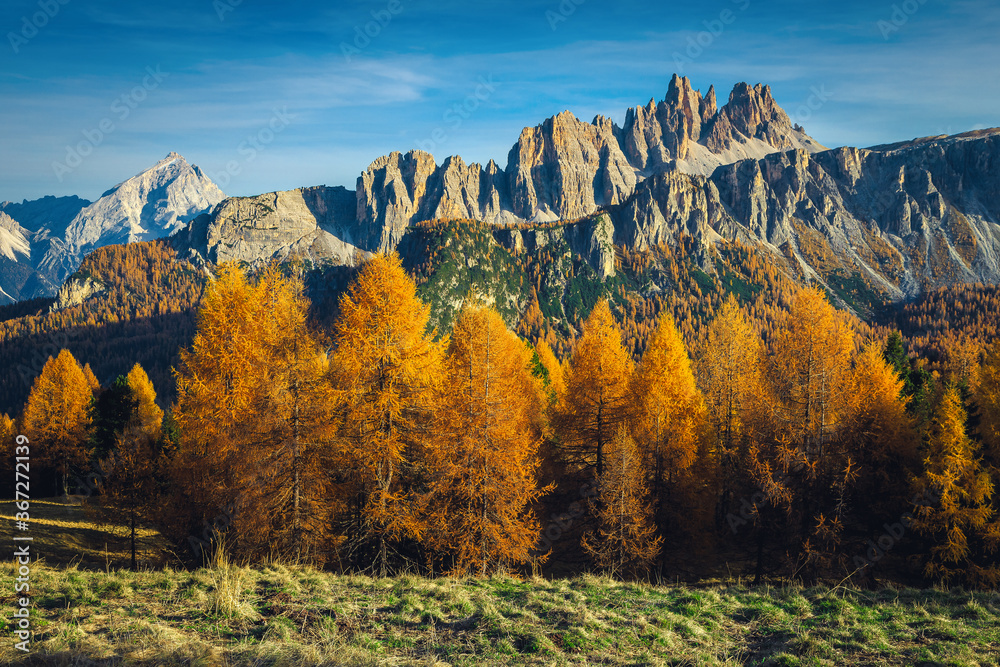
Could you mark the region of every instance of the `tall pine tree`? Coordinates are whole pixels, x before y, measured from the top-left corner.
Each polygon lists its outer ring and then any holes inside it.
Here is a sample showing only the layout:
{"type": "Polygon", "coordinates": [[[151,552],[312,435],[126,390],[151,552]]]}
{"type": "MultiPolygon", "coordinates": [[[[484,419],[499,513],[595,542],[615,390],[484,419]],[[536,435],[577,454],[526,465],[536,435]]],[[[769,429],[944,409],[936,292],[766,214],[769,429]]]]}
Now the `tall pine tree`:
{"type": "Polygon", "coordinates": [[[432,425],[442,373],[443,348],[428,329],[429,308],[417,298],[415,285],[403,269],[398,255],[376,256],[364,265],[340,302],[340,316],[335,325],[336,348],[332,362],[339,398],[340,435],[344,442],[352,498],[347,556],[356,564],[367,564],[383,575],[389,570],[391,551],[405,539],[419,539],[424,531],[419,502],[426,479],[419,480],[428,448],[433,446],[432,425]]]}
{"type": "Polygon", "coordinates": [[[530,552],[541,528],[530,506],[543,492],[536,484],[543,404],[540,382],[531,374],[532,352],[526,344],[508,331],[498,312],[478,305],[466,305],[460,313],[451,337],[446,364],[446,377],[437,418],[440,439],[430,463],[433,474],[432,496],[427,543],[435,552],[449,556],[452,573],[474,571],[481,576],[528,562],[530,552]]]}
{"type": "Polygon", "coordinates": [[[68,494],[69,476],[77,469],[85,464],[89,454],[87,445],[90,422],[89,407],[93,397],[93,392],[81,366],[68,350],[63,350],[54,358],[50,357],[33,386],[22,416],[22,430],[31,442],[34,461],[55,471],[58,476],[63,494],[68,494]]]}
{"type": "Polygon", "coordinates": [[[601,300],[596,305],[583,326],[583,333],[574,350],[565,378],[565,391],[555,411],[554,423],[563,454],[571,465],[586,471],[592,471],[599,479],[603,471],[606,445],[616,436],[620,426],[628,423],[631,401],[630,384],[633,364],[623,345],[621,334],[612,314],[607,300],[601,300]]]}

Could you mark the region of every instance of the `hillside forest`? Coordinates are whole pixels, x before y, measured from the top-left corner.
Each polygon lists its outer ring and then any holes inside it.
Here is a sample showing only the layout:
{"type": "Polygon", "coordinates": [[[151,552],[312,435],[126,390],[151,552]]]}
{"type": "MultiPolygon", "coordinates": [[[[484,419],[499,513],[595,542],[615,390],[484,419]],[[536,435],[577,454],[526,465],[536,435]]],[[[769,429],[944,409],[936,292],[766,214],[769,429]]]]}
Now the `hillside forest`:
{"type": "MultiPolygon", "coordinates": [[[[511,318],[512,302],[454,279],[444,308],[424,288],[445,274],[408,265],[399,255],[377,256],[356,270],[323,276],[342,288],[317,290],[315,274],[294,263],[256,270],[224,263],[206,283],[194,269],[177,272],[168,245],[156,243],[95,253],[85,271],[121,264],[151,291],[169,288],[173,301],[146,299],[140,289],[107,283],[138,314],[126,321],[105,315],[89,349],[114,350],[121,373],[99,380],[83,347],[56,344],[32,380],[24,405],[0,417],[0,438],[9,452],[19,434],[31,442],[33,486],[56,493],[82,493],[132,527],[153,525],[174,544],[177,556],[197,564],[221,547],[248,563],[277,557],[306,561],[335,571],[387,574],[403,571],[458,574],[604,572],[627,579],[695,579],[728,570],[763,579],[933,582],[994,589],[1000,582],[1000,344],[942,331],[937,318],[968,319],[969,328],[988,329],[972,306],[993,300],[988,288],[952,288],[963,300],[936,293],[906,307],[896,322],[866,323],[834,304],[839,297],[822,288],[797,285],[766,266],[717,258],[718,278],[704,279],[665,248],[652,256],[620,257],[619,288],[651,265],[692,285],[691,296],[639,300],[611,285],[580,297],[576,311],[550,318],[542,261],[522,268],[518,293],[527,295],[523,315],[511,318]],[[337,302],[318,311],[310,296],[337,302]]],[[[95,327],[94,303],[63,311],[9,314],[1,324],[6,355],[61,331],[95,327]]]]}

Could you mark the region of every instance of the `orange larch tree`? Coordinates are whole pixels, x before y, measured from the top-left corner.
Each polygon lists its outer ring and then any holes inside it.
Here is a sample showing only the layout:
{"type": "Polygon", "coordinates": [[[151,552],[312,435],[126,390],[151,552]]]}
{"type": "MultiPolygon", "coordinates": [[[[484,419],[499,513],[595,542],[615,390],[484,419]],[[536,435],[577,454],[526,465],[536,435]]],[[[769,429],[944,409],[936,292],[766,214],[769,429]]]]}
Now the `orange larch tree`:
{"type": "Polygon", "coordinates": [[[526,563],[541,528],[530,507],[543,493],[536,481],[543,406],[540,381],[531,374],[532,350],[508,330],[497,311],[478,305],[465,305],[451,335],[446,364],[446,375],[437,416],[438,442],[428,463],[433,477],[426,543],[434,553],[449,557],[451,573],[462,574],[473,570],[480,576],[526,563]]]}
{"type": "Polygon", "coordinates": [[[1000,341],[996,341],[988,350],[983,364],[978,374],[979,382],[975,396],[979,409],[980,424],[979,433],[985,446],[985,452],[989,457],[998,474],[997,482],[1000,483],[1000,341]]]}
{"type": "Polygon", "coordinates": [[[558,401],[565,391],[564,366],[556,357],[548,343],[543,340],[536,345],[535,350],[539,360],[548,375],[548,388],[554,401],[558,401]]]}
{"type": "Polygon", "coordinates": [[[565,391],[555,410],[554,424],[562,453],[570,464],[585,470],[593,470],[599,479],[603,471],[605,448],[618,431],[619,427],[628,422],[631,402],[630,386],[633,364],[623,345],[621,334],[606,300],[601,300],[596,305],[583,326],[583,333],[574,350],[565,378],[565,391]]]}
{"type": "Polygon", "coordinates": [[[747,443],[753,438],[754,426],[772,404],[765,392],[765,374],[766,352],[761,337],[731,294],[724,303],[707,330],[697,363],[698,377],[706,402],[714,439],[714,457],[716,461],[719,500],[718,517],[725,517],[733,511],[737,495],[746,490],[742,487],[746,477],[747,443]]]}
{"type": "Polygon", "coordinates": [[[215,532],[226,532],[226,545],[244,557],[258,558],[271,553],[323,562],[333,519],[329,474],[335,451],[328,358],[305,320],[308,307],[299,278],[283,276],[272,266],[253,283],[235,266],[223,265],[207,290],[198,318],[198,329],[192,348],[182,352],[178,380],[178,400],[174,414],[181,436],[172,471],[177,490],[172,513],[182,519],[179,531],[194,532],[192,546],[213,541],[215,532]]]}
{"type": "Polygon", "coordinates": [[[946,584],[959,579],[979,587],[994,588],[1000,581],[1000,567],[994,555],[1000,544],[1000,525],[991,502],[995,488],[982,464],[977,445],[968,435],[966,429],[967,414],[958,386],[952,383],[947,386],[935,413],[921,476],[915,481],[920,500],[914,509],[914,525],[917,531],[932,540],[924,571],[925,575],[946,584]]]}
{"type": "Polygon", "coordinates": [[[685,528],[691,528],[710,506],[710,499],[694,490],[707,487],[712,468],[708,460],[708,415],[704,399],[696,384],[691,362],[682,339],[670,315],[664,313],[650,338],[640,364],[632,377],[632,434],[640,452],[649,488],[655,508],[655,523],[661,535],[690,534],[685,528]],[[693,470],[700,457],[702,465],[693,470]],[[694,474],[700,479],[691,480],[694,474]]]}
{"type": "Polygon", "coordinates": [[[843,528],[842,515],[845,506],[841,501],[856,476],[856,468],[839,441],[840,428],[849,411],[852,398],[852,359],[855,345],[853,329],[845,315],[836,311],[820,288],[807,288],[796,293],[788,314],[775,333],[769,364],[770,389],[775,399],[771,433],[751,448],[751,455],[765,460],[750,461],[748,469],[769,475],[770,479],[755,478],[755,483],[767,495],[771,505],[784,511],[795,545],[789,550],[796,573],[815,575],[827,555],[838,546],[843,528]]]}
{"type": "Polygon", "coordinates": [[[866,526],[862,533],[869,535],[886,521],[899,516],[909,496],[908,481],[918,465],[917,452],[918,437],[906,408],[906,399],[902,393],[904,382],[887,361],[879,345],[870,342],[855,358],[849,393],[851,400],[843,418],[839,438],[840,456],[849,460],[859,473],[853,485],[855,520],[866,526]]]}
{"type": "Polygon", "coordinates": [[[599,490],[593,508],[596,514],[599,526],[596,532],[589,531],[583,535],[582,546],[598,567],[615,576],[639,575],[647,571],[650,564],[659,554],[663,539],[657,535],[653,520],[652,506],[649,501],[643,457],[625,425],[621,425],[615,435],[607,444],[606,461],[599,480],[599,490]]]}
{"type": "Polygon", "coordinates": [[[63,493],[68,495],[68,477],[74,469],[85,464],[88,457],[86,446],[90,421],[88,409],[93,398],[93,392],[81,366],[69,351],[64,349],[54,358],[50,357],[33,386],[22,416],[22,431],[30,440],[35,460],[41,465],[54,469],[59,476],[63,493]]]}
{"type": "Polygon", "coordinates": [[[438,388],[442,380],[443,347],[428,330],[429,308],[416,297],[416,286],[404,270],[397,254],[375,257],[365,264],[340,301],[340,316],[335,325],[336,349],[331,360],[338,397],[340,434],[346,448],[353,499],[352,517],[345,531],[349,533],[348,557],[357,563],[367,563],[377,572],[385,575],[390,564],[390,546],[404,539],[419,539],[424,529],[420,514],[421,472],[428,448],[434,445],[432,428],[438,388]]]}
{"type": "Polygon", "coordinates": [[[101,505],[112,510],[123,520],[128,532],[132,570],[137,569],[138,531],[142,523],[153,523],[163,510],[162,483],[164,472],[162,429],[163,411],[156,404],[156,395],[148,376],[139,364],[135,364],[127,377],[128,394],[125,399],[131,409],[121,433],[116,436],[114,448],[100,466],[104,474],[99,485],[100,495],[98,499],[101,505]]]}

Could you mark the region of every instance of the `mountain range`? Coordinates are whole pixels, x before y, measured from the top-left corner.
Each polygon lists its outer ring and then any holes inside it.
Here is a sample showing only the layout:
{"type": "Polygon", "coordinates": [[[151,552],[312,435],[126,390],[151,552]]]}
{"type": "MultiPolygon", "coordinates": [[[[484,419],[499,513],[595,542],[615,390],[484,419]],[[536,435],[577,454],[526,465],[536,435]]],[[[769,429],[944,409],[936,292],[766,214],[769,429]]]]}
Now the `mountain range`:
{"type": "Polygon", "coordinates": [[[64,280],[78,268],[84,256],[96,248],[161,238],[175,232],[225,198],[224,194],[198,167],[190,165],[181,155],[171,153],[154,166],[110,189],[94,202],[74,197],[50,197],[20,203],[4,202],[0,205],[0,304],[55,294],[64,280]]]}
{"type": "MultiPolygon", "coordinates": [[[[452,155],[439,164],[427,151],[394,152],[373,161],[357,180],[355,189],[321,186],[229,199],[195,166],[173,153],[150,169],[114,187],[94,203],[76,198],[51,198],[0,207],[0,299],[16,300],[54,294],[90,250],[101,246],[169,236],[180,257],[200,263],[236,260],[251,263],[296,257],[321,265],[354,265],[372,253],[395,250],[416,222],[443,219],[475,219],[498,229],[497,241],[513,249],[539,242],[537,230],[557,224],[559,236],[604,279],[614,274],[616,248],[639,252],[688,237],[694,262],[707,274],[715,273],[713,247],[735,241],[755,249],[796,281],[822,283],[835,298],[860,287],[886,303],[912,299],[927,289],[963,282],[1000,281],[1000,128],[864,148],[826,148],[791,122],[765,85],[736,84],[724,105],[718,108],[714,86],[703,96],[686,77],[673,76],[663,99],[627,110],[622,127],[600,115],[587,124],[566,111],[520,133],[503,169],[492,159],[485,167],[452,155]]],[[[854,309],[850,299],[840,298],[841,306],[854,309]]]]}

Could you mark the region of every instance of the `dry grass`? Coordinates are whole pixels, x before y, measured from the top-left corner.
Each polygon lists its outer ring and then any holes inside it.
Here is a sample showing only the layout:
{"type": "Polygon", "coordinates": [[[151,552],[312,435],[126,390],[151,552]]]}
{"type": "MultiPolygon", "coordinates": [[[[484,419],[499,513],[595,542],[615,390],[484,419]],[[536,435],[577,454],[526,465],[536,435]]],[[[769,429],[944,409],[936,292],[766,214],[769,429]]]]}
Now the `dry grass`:
{"type": "MultiPolygon", "coordinates": [[[[450,578],[340,576],[289,563],[273,562],[254,567],[229,562],[222,549],[206,567],[191,571],[161,567],[132,572],[66,555],[81,538],[53,522],[31,528],[51,564],[61,555],[64,565],[33,563],[31,572],[33,649],[28,657],[14,650],[12,640],[0,644],[1,665],[193,665],[237,667],[340,665],[496,665],[1000,665],[1000,594],[923,590],[858,591],[791,587],[750,589],[733,580],[698,587],[633,584],[588,575],[570,579],[450,578]]],[[[55,519],[79,526],[84,520],[70,508],[54,506],[55,519]]],[[[13,607],[13,587],[7,582],[0,591],[0,606],[13,607]]],[[[0,563],[0,582],[13,581],[14,563],[0,563]]],[[[9,613],[0,616],[0,634],[10,638],[9,613]]],[[[96,527],[89,526],[99,544],[115,542],[96,527]]],[[[124,551],[110,551],[108,558],[124,564],[124,551]]]]}
{"type": "MultiPolygon", "coordinates": [[[[306,567],[273,563],[256,569],[236,566],[222,560],[194,572],[166,570],[100,572],[36,564],[33,571],[35,645],[30,659],[18,655],[7,642],[0,651],[0,664],[81,664],[150,665],[510,665],[694,665],[911,665],[916,664],[997,665],[1000,660],[1000,596],[958,591],[886,590],[878,593],[793,587],[750,589],[730,582],[702,588],[640,585],[591,576],[554,580],[420,578],[413,576],[379,579],[323,573],[306,567]]],[[[4,580],[13,574],[12,564],[0,566],[4,580]]]]}
{"type": "MultiPolygon", "coordinates": [[[[81,504],[83,498],[71,496],[67,499],[61,498],[31,499],[30,533],[33,538],[32,553],[50,563],[78,563],[81,568],[113,569],[128,566],[130,558],[128,532],[116,523],[115,517],[99,510],[85,511],[81,504]]],[[[145,567],[160,567],[166,564],[169,545],[155,530],[143,528],[138,531],[138,562],[145,567]]],[[[13,500],[0,501],[0,537],[6,545],[11,543],[12,525],[16,511],[13,500]]]]}

